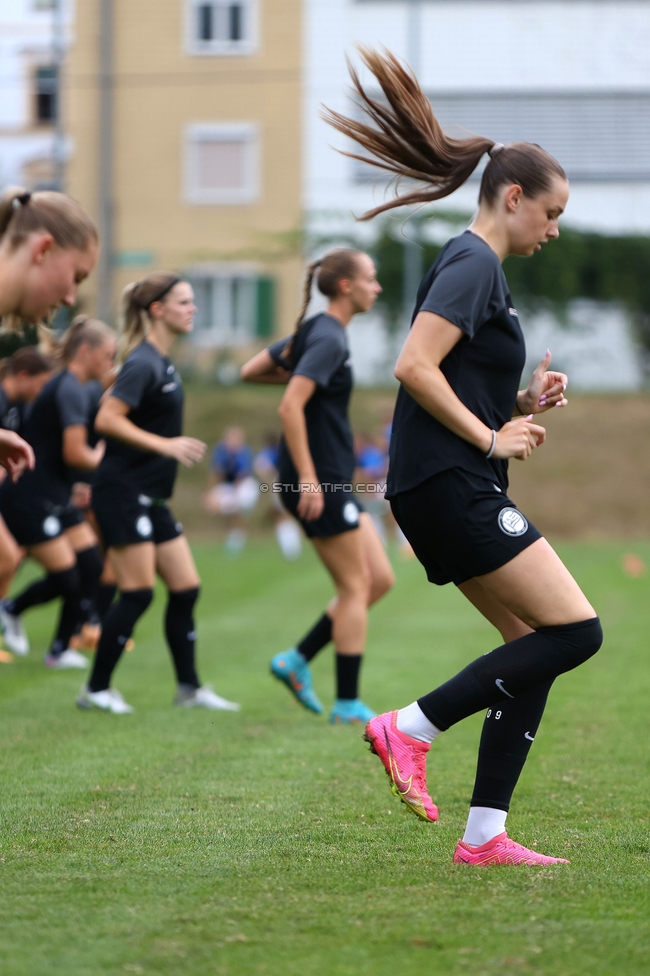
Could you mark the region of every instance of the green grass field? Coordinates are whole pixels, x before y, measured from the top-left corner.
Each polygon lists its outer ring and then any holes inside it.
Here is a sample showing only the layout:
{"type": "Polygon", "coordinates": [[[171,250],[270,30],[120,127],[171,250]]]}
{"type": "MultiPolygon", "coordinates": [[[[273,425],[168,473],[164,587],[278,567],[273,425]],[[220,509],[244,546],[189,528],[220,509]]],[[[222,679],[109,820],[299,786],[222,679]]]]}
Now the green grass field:
{"type": "MultiPolygon", "coordinates": [[[[126,718],[78,712],[74,706],[79,674],[46,672],[40,662],[51,624],[51,610],[34,611],[28,620],[33,655],[0,669],[3,760],[2,788],[0,970],[4,976],[125,974],[383,976],[405,973],[585,976],[647,974],[650,949],[649,713],[650,669],[648,665],[649,579],[628,577],[620,566],[626,547],[602,543],[561,545],[561,551],[601,614],[607,635],[603,651],[579,671],[558,680],[508,822],[511,835],[548,853],[569,856],[571,867],[474,869],[450,863],[471,793],[480,716],[448,732],[435,743],[429,762],[429,786],[442,811],[438,825],[421,824],[392,797],[379,761],[367,753],[358,728],[335,727],[300,710],[266,671],[271,654],[291,643],[321,610],[330,591],[323,572],[309,551],[295,564],[285,564],[271,543],[259,539],[233,562],[214,546],[195,546],[205,586],[200,611],[200,658],[204,680],[244,705],[240,715],[173,710],[173,677],[160,634],[161,600],[157,600],[137,631],[137,650],[124,659],[115,682],[138,712],[126,718]]],[[[405,704],[496,643],[496,636],[452,588],[431,588],[418,564],[397,562],[398,582],[392,594],[372,614],[363,690],[365,699],[379,711],[405,704]]],[[[332,696],[332,657],[326,650],[315,666],[316,687],[328,705],[332,696]]],[[[633,550],[650,564],[650,544],[637,544],[633,550]]]]}

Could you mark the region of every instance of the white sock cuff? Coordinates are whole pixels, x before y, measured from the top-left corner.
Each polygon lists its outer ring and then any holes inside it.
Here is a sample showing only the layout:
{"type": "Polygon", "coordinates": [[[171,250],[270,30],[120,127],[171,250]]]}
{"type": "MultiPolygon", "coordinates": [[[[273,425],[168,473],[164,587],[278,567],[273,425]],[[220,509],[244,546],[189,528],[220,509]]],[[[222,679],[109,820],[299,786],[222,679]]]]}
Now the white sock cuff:
{"type": "Polygon", "coordinates": [[[397,718],[397,726],[398,730],[418,740],[426,743],[430,743],[439,735],[441,731],[427,719],[417,702],[415,702],[398,711],[397,718]]]}
{"type": "Polygon", "coordinates": [[[480,807],[471,807],[469,813],[463,841],[471,846],[481,846],[504,832],[508,812],[499,809],[480,807]]]}

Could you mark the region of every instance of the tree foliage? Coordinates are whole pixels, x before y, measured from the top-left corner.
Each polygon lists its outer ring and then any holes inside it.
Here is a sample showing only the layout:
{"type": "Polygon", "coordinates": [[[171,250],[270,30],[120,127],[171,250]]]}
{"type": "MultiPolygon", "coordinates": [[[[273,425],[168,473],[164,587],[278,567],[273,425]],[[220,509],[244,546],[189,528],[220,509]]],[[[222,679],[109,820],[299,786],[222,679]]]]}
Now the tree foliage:
{"type": "MultiPolygon", "coordinates": [[[[562,228],[560,238],[543,246],[542,250],[528,259],[509,257],[503,265],[515,303],[524,308],[535,309],[545,306],[553,310],[560,320],[565,320],[569,302],[581,298],[614,303],[626,308],[646,356],[650,358],[650,237],[630,235],[607,235],[562,228]]],[[[420,242],[423,274],[439,254],[446,224],[451,236],[463,229],[462,215],[437,213],[431,217],[412,217],[406,226],[393,218],[382,222],[371,252],[376,261],[383,290],[380,300],[390,325],[395,327],[404,317],[404,289],[405,235],[420,242]],[[431,221],[438,223],[433,236],[431,221]]],[[[464,226],[469,222],[465,215],[464,226]]]]}

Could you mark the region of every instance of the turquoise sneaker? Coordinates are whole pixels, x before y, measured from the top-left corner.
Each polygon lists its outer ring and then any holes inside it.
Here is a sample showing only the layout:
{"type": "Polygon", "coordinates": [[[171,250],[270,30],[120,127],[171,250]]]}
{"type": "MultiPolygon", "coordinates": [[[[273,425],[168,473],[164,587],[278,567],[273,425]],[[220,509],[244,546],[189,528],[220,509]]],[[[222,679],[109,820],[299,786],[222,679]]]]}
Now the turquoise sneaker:
{"type": "Polygon", "coordinates": [[[308,664],[304,658],[296,648],[292,648],[287,651],[274,656],[270,665],[271,674],[284,683],[304,707],[318,714],[323,713],[323,706],[313,690],[311,675],[308,664]]]}
{"type": "Polygon", "coordinates": [[[376,713],[372,710],[359,699],[350,700],[346,699],[336,699],[329,717],[330,724],[367,724],[372,718],[376,717],[376,713]]]}

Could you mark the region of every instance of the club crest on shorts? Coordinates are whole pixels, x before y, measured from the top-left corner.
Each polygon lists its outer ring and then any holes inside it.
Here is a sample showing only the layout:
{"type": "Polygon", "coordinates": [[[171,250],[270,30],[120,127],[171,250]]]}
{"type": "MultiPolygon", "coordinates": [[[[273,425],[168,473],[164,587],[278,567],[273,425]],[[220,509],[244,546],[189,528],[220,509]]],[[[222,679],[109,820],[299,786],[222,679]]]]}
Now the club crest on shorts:
{"type": "Polygon", "coordinates": [[[359,520],[359,511],[357,507],[353,502],[349,501],[344,505],[342,513],[345,521],[349,524],[357,524],[359,520]]]}
{"type": "Polygon", "coordinates": [[[42,529],[45,535],[51,538],[57,536],[61,530],[61,524],[59,519],[55,515],[51,515],[46,517],[42,525],[42,529]]]}
{"type": "Polygon", "coordinates": [[[149,516],[145,515],[140,515],[136,521],[135,528],[139,535],[144,538],[148,538],[152,535],[153,529],[153,525],[149,516]]]}
{"type": "Polygon", "coordinates": [[[517,510],[513,508],[503,508],[499,514],[498,519],[498,523],[501,530],[508,536],[515,537],[523,535],[528,529],[528,523],[525,517],[517,510]]]}

